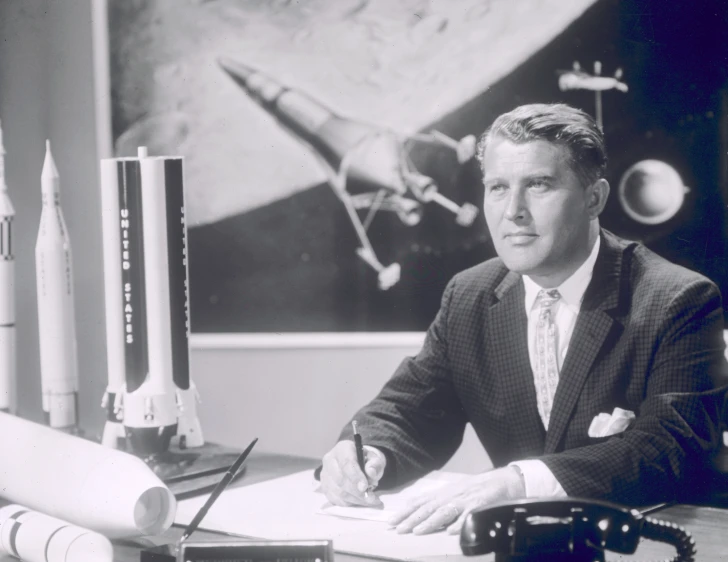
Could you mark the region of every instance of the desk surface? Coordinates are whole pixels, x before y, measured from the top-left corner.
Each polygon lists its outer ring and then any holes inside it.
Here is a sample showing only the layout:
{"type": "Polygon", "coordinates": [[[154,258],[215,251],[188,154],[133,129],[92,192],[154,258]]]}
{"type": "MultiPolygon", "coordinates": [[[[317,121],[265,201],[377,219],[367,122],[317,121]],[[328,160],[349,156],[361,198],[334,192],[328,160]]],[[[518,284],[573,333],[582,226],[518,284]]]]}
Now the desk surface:
{"type": "MultiPolygon", "coordinates": [[[[710,562],[721,560],[728,560],[728,510],[715,508],[682,505],[671,507],[650,516],[654,518],[672,521],[682,526],[692,533],[697,545],[698,553],[696,560],[710,562]]],[[[259,453],[252,453],[246,464],[246,471],[242,478],[233,485],[242,486],[290,474],[316,466],[317,461],[307,458],[259,453]]],[[[163,535],[132,541],[117,541],[114,546],[115,562],[138,562],[140,549],[175,542],[182,534],[182,528],[174,526],[163,535]]],[[[650,541],[644,541],[635,555],[626,557],[607,553],[607,560],[650,560],[670,558],[676,553],[672,547],[650,541]]],[[[362,557],[336,553],[336,562],[359,562],[366,559],[362,557]]],[[[214,533],[203,531],[196,531],[191,538],[207,539],[216,537],[214,533]]],[[[462,559],[454,560],[450,556],[447,562],[462,562],[470,559],[479,561],[492,560],[492,557],[485,557],[468,558],[463,555],[462,559]]]]}

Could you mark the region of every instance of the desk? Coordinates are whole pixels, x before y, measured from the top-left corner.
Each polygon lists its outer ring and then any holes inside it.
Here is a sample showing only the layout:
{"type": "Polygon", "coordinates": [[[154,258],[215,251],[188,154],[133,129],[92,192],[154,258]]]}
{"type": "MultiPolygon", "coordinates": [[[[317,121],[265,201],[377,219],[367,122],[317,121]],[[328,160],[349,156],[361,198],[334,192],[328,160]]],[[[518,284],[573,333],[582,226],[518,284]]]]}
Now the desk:
{"type": "MultiPolygon", "coordinates": [[[[671,507],[652,515],[652,517],[672,521],[683,526],[691,532],[698,546],[698,561],[713,562],[721,560],[728,560],[728,510],[715,508],[681,505],[671,507]]],[[[232,486],[242,486],[294,473],[302,470],[313,469],[319,462],[313,459],[283,455],[253,453],[247,461],[245,475],[232,486]]],[[[115,562],[139,562],[139,551],[143,548],[163,544],[172,543],[181,536],[183,528],[174,526],[162,536],[132,541],[120,541],[115,543],[115,562]]],[[[671,558],[675,552],[672,547],[649,541],[645,541],[634,556],[622,557],[613,553],[607,555],[607,560],[649,560],[671,558]]],[[[493,556],[471,557],[464,557],[454,560],[450,556],[446,562],[491,561],[493,556]]],[[[336,553],[336,562],[360,562],[366,558],[336,553]]],[[[217,534],[198,530],[193,534],[192,538],[207,539],[214,538],[217,534]]]]}

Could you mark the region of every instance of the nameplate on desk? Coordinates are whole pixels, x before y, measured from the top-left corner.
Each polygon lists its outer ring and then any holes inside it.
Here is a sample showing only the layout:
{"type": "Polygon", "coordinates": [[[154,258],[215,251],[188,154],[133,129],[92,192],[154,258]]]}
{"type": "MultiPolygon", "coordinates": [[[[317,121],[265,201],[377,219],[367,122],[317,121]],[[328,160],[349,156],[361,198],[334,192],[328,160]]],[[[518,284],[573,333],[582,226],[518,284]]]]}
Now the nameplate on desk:
{"type": "Polygon", "coordinates": [[[326,540],[256,541],[226,537],[215,541],[186,541],[176,546],[168,546],[163,554],[160,547],[146,551],[142,553],[141,562],[269,562],[333,562],[334,554],[332,541],[326,540]]]}

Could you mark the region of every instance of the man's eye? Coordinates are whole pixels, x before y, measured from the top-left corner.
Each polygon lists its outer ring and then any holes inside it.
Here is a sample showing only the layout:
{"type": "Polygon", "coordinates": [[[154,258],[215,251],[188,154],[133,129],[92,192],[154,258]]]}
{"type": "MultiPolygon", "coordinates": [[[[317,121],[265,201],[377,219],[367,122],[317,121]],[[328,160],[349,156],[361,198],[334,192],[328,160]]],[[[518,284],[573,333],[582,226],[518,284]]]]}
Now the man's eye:
{"type": "Polygon", "coordinates": [[[488,192],[490,193],[494,193],[494,194],[502,192],[506,190],[506,186],[502,184],[495,184],[488,187],[488,192]]]}
{"type": "Polygon", "coordinates": [[[530,184],[529,183],[529,188],[536,191],[544,191],[549,189],[551,185],[546,182],[541,181],[537,181],[530,184]]]}

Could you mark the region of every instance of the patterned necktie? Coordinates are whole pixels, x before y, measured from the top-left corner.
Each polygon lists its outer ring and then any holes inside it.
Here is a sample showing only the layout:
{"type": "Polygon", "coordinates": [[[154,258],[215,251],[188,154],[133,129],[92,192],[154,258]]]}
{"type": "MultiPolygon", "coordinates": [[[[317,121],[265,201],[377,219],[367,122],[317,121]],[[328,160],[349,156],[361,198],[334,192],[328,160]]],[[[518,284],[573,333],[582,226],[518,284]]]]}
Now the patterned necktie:
{"type": "Polygon", "coordinates": [[[537,401],[538,411],[545,428],[548,429],[552,406],[559,378],[557,358],[557,335],[551,307],[562,297],[557,290],[540,290],[536,300],[538,317],[535,334],[536,352],[536,368],[534,374],[534,379],[537,395],[537,401]]]}

